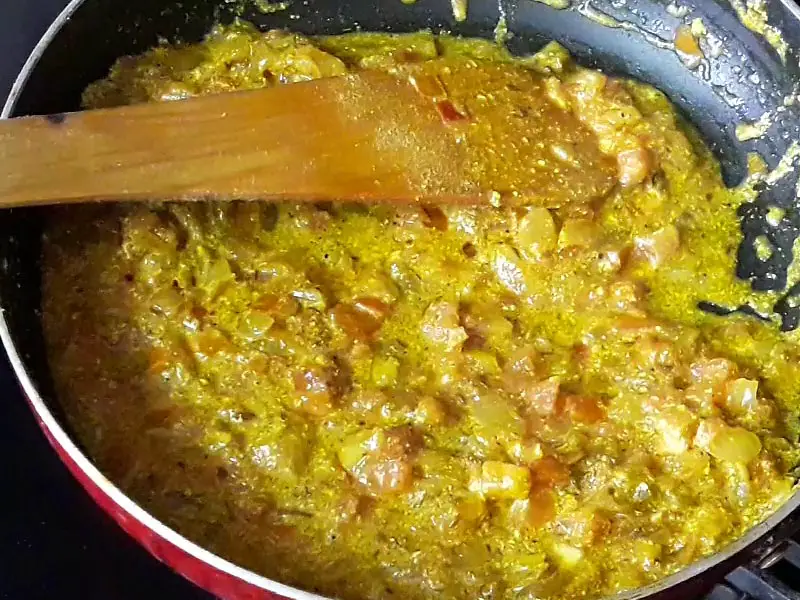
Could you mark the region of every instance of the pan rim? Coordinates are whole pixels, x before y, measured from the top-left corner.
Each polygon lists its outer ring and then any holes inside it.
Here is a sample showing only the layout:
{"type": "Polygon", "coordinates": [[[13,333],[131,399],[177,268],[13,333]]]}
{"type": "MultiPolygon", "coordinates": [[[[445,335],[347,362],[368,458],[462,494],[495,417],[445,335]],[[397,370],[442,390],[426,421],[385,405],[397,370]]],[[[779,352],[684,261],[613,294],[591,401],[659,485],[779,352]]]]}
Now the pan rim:
{"type": "MultiPolygon", "coordinates": [[[[107,478],[78,447],[47,406],[16,347],[3,310],[0,305],[0,339],[16,377],[39,423],[89,480],[118,507],[150,531],[200,562],[263,590],[295,600],[331,600],[330,597],[318,595],[271,579],[239,566],[211,552],[169,527],[142,507],[107,478]]],[[[638,600],[682,584],[745,551],[754,550],[759,542],[769,543],[769,534],[800,507],[800,490],[796,486],[793,494],[775,513],[717,552],[685,567],[673,574],[642,587],[604,597],[600,600],[638,600]]],[[[16,78],[0,112],[0,119],[10,118],[25,86],[48,46],[86,0],[71,0],[51,24],[31,52],[16,78]]],[[[789,0],[777,0],[789,13],[800,21],[800,9],[789,0]]]]}

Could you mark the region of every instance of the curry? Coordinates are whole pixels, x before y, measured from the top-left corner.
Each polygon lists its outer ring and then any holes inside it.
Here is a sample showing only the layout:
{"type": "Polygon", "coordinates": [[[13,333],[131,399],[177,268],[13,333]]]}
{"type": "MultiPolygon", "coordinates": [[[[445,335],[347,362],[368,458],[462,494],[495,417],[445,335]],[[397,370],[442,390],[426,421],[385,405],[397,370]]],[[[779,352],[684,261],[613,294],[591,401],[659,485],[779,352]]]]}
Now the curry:
{"type": "Polygon", "coordinates": [[[322,205],[205,202],[54,210],[44,243],[43,318],[55,383],[69,420],[88,452],[107,475],[148,510],[196,542],[247,568],[312,591],[344,598],[592,598],[652,582],[724,547],[775,511],[794,491],[800,390],[797,337],[753,318],[712,316],[696,308],[704,300],[735,306],[757,297],[733,274],[739,234],[735,208],[754,196],[752,186],[726,189],[714,157],[661,93],[648,86],[579,67],[557,43],[529,57],[515,57],[493,42],[422,33],[410,35],[363,33],[311,38],[280,31],[262,33],[242,23],[214,29],[200,45],[165,45],[117,63],[109,77],[85,91],[86,107],[157,101],[289,83],[371,68],[414,79],[420,92],[436,100],[448,127],[483,150],[474,156],[476,172],[498,172],[496,206],[479,207],[322,205]],[[510,136],[529,141],[500,163],[494,149],[510,136]],[[566,194],[549,193],[550,183],[567,174],[577,180],[566,194]],[[593,155],[592,169],[579,158],[593,155]]]}

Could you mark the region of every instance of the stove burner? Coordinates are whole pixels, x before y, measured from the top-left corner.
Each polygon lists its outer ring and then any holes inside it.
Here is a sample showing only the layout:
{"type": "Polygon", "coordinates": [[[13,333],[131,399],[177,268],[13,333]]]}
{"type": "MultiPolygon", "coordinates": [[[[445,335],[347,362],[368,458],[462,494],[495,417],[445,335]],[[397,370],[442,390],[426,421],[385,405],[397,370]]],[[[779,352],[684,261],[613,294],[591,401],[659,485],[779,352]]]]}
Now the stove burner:
{"type": "Polygon", "coordinates": [[[724,581],[715,586],[705,600],[800,600],[800,545],[797,541],[789,540],[762,560],[749,566],[740,566],[727,575],[724,581]]]}

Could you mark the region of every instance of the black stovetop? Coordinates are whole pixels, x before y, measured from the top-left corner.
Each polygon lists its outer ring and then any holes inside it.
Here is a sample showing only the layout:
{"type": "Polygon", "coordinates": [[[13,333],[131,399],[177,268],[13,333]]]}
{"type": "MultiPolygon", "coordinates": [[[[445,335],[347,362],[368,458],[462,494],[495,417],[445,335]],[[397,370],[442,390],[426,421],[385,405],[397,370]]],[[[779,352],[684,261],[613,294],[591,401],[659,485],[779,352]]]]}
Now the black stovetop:
{"type": "MultiPolygon", "coordinates": [[[[44,439],[16,384],[5,357],[0,349],[0,512],[0,600],[50,600],[76,598],[83,600],[131,600],[167,598],[171,600],[208,600],[210,596],[187,582],[153,559],[98,509],[71,476],[44,439]]],[[[67,0],[0,0],[0,100],[5,98],[26,57],[67,0]]],[[[757,573],[739,568],[728,577],[728,583],[717,587],[712,600],[742,600],[749,597],[764,600],[800,600],[800,594],[773,577],[778,576],[800,591],[800,545],[792,544],[769,571],[757,573]]]]}

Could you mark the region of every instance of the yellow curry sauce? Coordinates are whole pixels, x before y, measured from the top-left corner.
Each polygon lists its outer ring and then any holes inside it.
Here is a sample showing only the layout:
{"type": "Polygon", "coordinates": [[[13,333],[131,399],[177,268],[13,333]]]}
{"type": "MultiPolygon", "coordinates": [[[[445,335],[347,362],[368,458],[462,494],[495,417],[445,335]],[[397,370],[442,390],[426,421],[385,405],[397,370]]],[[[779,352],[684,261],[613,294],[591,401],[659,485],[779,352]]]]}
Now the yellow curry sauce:
{"type": "MultiPolygon", "coordinates": [[[[429,35],[360,34],[310,39],[280,31],[262,34],[242,24],[215,29],[203,44],[159,47],[140,57],[121,59],[108,79],[91,86],[84,97],[88,107],[175,99],[373,69],[414,76],[421,91],[442,101],[442,116],[475,140],[555,126],[556,132],[500,166],[509,180],[524,184],[529,174],[547,190],[546,172],[575,174],[575,140],[590,140],[602,155],[598,170],[574,181],[577,192],[558,199],[532,190],[483,208],[264,205],[254,202],[72,208],[55,212],[45,240],[44,321],[57,390],[79,438],[104,472],[155,515],[202,545],[246,567],[288,583],[343,598],[569,598],[597,596],[651,582],[721,548],[773,512],[793,492],[800,372],[796,339],[752,319],[711,317],[695,308],[702,299],[735,306],[750,298],[749,286],[733,277],[738,231],[735,210],[753,191],[725,189],[714,159],[659,91],[576,67],[556,44],[533,57],[515,59],[493,42],[429,35]],[[565,121],[542,123],[530,105],[556,106],[565,121]],[[481,87],[488,72],[507,82],[489,92],[481,87]],[[585,191],[611,177],[611,186],[585,191]]],[[[489,143],[478,167],[497,158],[489,143]]]]}

